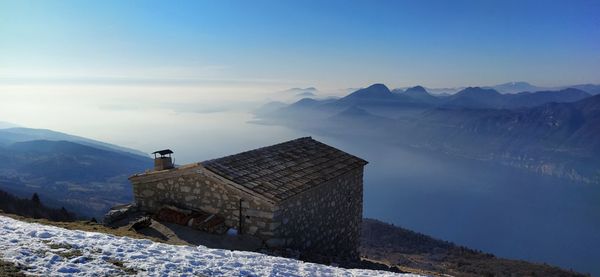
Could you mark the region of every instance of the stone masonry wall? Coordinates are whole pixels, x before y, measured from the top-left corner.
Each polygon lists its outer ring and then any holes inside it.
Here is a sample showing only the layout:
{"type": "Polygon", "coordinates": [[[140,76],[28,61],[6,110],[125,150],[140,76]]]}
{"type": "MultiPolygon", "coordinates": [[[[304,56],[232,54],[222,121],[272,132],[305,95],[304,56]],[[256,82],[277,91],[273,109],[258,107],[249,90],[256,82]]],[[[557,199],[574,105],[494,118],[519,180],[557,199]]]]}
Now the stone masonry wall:
{"type": "Polygon", "coordinates": [[[270,239],[276,226],[273,222],[274,205],[261,197],[239,189],[227,183],[228,181],[197,164],[197,165],[157,172],[153,172],[129,177],[132,184],[136,203],[143,211],[156,212],[164,205],[170,205],[217,214],[225,218],[225,224],[230,227],[239,228],[239,200],[243,198],[242,207],[243,233],[257,236],[264,239],[270,239]]]}
{"type": "Polygon", "coordinates": [[[285,246],[309,252],[326,255],[342,256],[348,258],[359,258],[358,250],[360,239],[360,229],[362,218],[363,196],[363,168],[361,167],[346,173],[339,177],[293,197],[285,200],[280,205],[275,213],[275,236],[278,243],[285,246]]]}

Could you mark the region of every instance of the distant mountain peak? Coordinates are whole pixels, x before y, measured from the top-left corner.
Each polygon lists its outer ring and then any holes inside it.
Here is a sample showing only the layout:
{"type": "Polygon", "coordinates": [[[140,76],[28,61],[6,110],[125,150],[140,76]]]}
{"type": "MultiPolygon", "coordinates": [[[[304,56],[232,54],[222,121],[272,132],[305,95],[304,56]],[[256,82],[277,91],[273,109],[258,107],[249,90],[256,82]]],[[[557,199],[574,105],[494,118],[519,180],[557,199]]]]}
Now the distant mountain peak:
{"type": "Polygon", "coordinates": [[[531,86],[531,84],[527,82],[523,81],[512,81],[514,82],[509,82],[501,84],[499,85],[503,85],[518,86],[524,85],[531,86]]]}
{"type": "Polygon", "coordinates": [[[482,94],[495,95],[499,95],[500,93],[494,89],[489,88],[475,87],[468,87],[458,92],[456,95],[469,95],[482,94]]]}
{"type": "Polygon", "coordinates": [[[516,93],[528,91],[530,91],[530,92],[543,90],[544,88],[536,86],[524,81],[515,81],[511,82],[508,82],[488,87],[484,87],[494,89],[499,92],[502,93],[507,93],[511,94],[516,93]]]}
{"type": "Polygon", "coordinates": [[[587,94],[591,96],[592,95],[580,89],[576,88],[569,87],[567,88],[561,89],[556,92],[563,93],[578,93],[587,94]]]}
{"type": "Polygon", "coordinates": [[[600,94],[600,85],[596,84],[582,84],[578,85],[574,85],[570,86],[567,87],[579,89],[591,94],[594,95],[600,94]]]}
{"type": "Polygon", "coordinates": [[[366,88],[360,89],[356,91],[345,97],[346,98],[374,98],[372,99],[381,98],[387,98],[393,95],[389,88],[383,84],[377,83],[366,88]]]}
{"type": "Polygon", "coordinates": [[[478,87],[466,87],[466,88],[458,92],[459,93],[480,93],[495,94],[499,94],[501,93],[492,88],[478,87]]]}
{"type": "Polygon", "coordinates": [[[293,87],[295,88],[291,88],[287,90],[285,91],[287,92],[315,92],[318,90],[314,87],[305,87],[307,88],[293,87]]]}
{"type": "Polygon", "coordinates": [[[296,95],[296,96],[301,97],[312,97],[316,96],[316,94],[310,91],[303,91],[305,92],[301,92],[297,94],[296,95]]]}
{"type": "Polygon", "coordinates": [[[318,101],[312,98],[308,97],[304,98],[303,98],[295,102],[290,105],[292,107],[304,107],[311,106],[317,103],[318,103],[318,101]]]}
{"type": "Polygon", "coordinates": [[[366,88],[367,89],[371,90],[376,89],[381,90],[385,90],[389,91],[389,88],[385,85],[381,83],[377,83],[373,84],[366,88]]]}
{"type": "Polygon", "coordinates": [[[428,91],[422,86],[418,85],[413,87],[408,88],[403,92],[408,94],[412,93],[417,93],[421,94],[424,93],[428,93],[428,91]]]}

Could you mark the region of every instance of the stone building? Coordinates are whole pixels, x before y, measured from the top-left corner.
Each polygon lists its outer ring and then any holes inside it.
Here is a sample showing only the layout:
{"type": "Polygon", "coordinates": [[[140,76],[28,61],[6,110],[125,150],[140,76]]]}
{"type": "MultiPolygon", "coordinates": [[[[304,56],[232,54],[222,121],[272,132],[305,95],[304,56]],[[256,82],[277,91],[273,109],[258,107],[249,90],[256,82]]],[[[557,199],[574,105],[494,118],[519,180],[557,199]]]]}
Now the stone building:
{"type": "Polygon", "coordinates": [[[145,212],[155,212],[166,204],[217,215],[225,219],[225,224],[247,234],[262,238],[268,246],[292,248],[311,253],[357,258],[362,217],[363,195],[363,169],[367,162],[359,158],[317,141],[309,137],[305,137],[274,145],[216,159],[167,169],[156,168],[152,171],[131,176],[136,205],[145,212]]]}

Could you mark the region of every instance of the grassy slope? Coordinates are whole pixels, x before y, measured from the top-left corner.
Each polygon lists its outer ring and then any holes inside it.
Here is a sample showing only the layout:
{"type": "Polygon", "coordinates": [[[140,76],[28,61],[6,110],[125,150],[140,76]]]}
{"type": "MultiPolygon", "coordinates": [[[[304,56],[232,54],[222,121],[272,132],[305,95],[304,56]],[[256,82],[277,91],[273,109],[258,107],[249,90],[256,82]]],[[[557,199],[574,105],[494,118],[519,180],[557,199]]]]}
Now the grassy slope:
{"type": "Polygon", "coordinates": [[[365,219],[363,223],[363,231],[361,241],[361,252],[366,258],[397,266],[404,271],[410,271],[419,270],[437,275],[468,276],[586,276],[579,273],[544,264],[531,263],[524,261],[499,258],[489,254],[459,246],[389,224],[374,219],[365,219]]]}

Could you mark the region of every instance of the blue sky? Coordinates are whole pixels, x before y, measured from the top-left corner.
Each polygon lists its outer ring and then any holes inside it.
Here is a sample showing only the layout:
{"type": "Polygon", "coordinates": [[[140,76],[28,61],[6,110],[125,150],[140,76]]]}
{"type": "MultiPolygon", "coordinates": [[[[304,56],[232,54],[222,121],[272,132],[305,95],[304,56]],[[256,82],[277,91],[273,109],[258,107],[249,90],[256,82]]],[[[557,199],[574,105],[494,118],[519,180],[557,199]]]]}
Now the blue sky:
{"type": "Polygon", "coordinates": [[[139,83],[196,84],[281,87],[312,86],[331,88],[361,87],[378,81],[394,87],[422,84],[432,87],[447,87],[469,85],[485,85],[521,80],[548,86],[581,83],[600,83],[600,5],[600,1],[493,1],[479,0],[435,1],[431,0],[397,1],[7,1],[0,1],[0,83],[104,83],[135,84],[139,83]]]}

